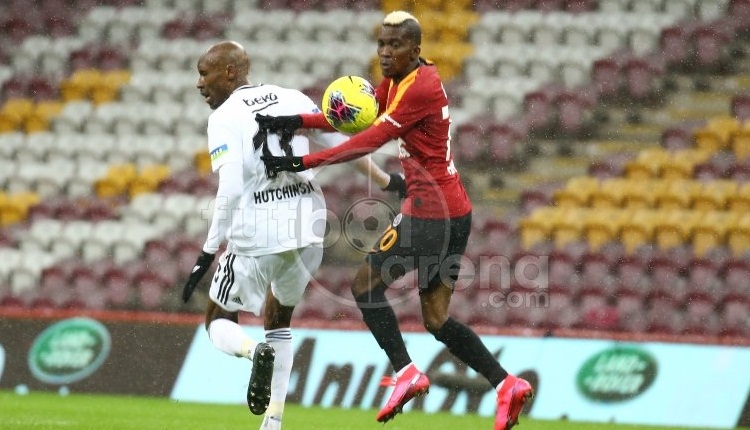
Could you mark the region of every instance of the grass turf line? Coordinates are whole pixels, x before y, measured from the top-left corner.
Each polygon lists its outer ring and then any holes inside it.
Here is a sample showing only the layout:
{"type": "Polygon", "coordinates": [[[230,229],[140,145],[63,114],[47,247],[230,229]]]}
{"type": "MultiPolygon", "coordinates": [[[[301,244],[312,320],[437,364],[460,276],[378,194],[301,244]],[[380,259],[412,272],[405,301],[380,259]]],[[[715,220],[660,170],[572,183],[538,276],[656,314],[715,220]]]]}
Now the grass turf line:
{"type": "MultiPolygon", "coordinates": [[[[262,417],[253,416],[245,405],[204,404],[176,402],[165,398],[72,394],[63,397],[50,392],[35,392],[25,395],[18,395],[12,392],[0,391],[0,430],[44,430],[51,429],[85,430],[94,429],[121,430],[216,430],[254,429],[259,427],[262,417]]],[[[383,425],[375,421],[375,411],[356,409],[339,409],[307,408],[295,405],[287,405],[284,417],[284,430],[343,430],[384,429],[383,425]]],[[[404,413],[385,425],[386,430],[419,430],[492,429],[493,418],[473,415],[428,414],[413,411],[404,413]]],[[[528,430],[696,430],[673,427],[636,426],[594,423],[531,420],[522,416],[520,429],[528,430]]]]}

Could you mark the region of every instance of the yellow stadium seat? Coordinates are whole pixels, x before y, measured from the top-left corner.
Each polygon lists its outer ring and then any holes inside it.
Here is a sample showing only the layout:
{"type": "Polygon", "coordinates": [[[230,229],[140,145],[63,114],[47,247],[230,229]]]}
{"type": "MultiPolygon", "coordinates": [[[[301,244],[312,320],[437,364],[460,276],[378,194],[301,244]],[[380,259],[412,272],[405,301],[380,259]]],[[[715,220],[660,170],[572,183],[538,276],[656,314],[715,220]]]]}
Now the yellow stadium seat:
{"type": "Polygon", "coordinates": [[[652,180],[630,180],[623,183],[623,199],[622,204],[623,208],[634,210],[637,209],[646,209],[655,207],[658,193],[669,185],[665,181],[654,179],[652,180]]]}
{"type": "Polygon", "coordinates": [[[657,216],[654,221],[654,240],[658,247],[665,250],[686,243],[691,239],[691,235],[693,228],[698,222],[702,214],[698,212],[689,210],[670,210],[668,211],[659,211],[657,216]]]}
{"type": "Polygon", "coordinates": [[[35,104],[31,99],[23,98],[16,98],[7,100],[0,110],[0,133],[12,132],[21,130],[23,123],[28,116],[33,112],[35,104]]]}
{"type": "Polygon", "coordinates": [[[442,9],[446,12],[451,14],[456,12],[465,11],[471,11],[473,6],[473,0],[444,0],[443,2],[442,9]]]}
{"type": "Polygon", "coordinates": [[[440,74],[445,80],[449,80],[461,73],[462,64],[464,59],[473,53],[473,48],[470,44],[458,42],[454,43],[432,42],[433,43],[422,43],[422,57],[435,63],[440,74]]]}
{"type": "Polygon", "coordinates": [[[430,14],[438,11],[442,11],[443,5],[443,0],[414,0],[410,2],[409,8],[419,20],[421,25],[423,26],[423,34],[424,32],[424,22],[430,20],[430,14]]]}
{"type": "Polygon", "coordinates": [[[521,243],[523,248],[527,249],[531,247],[535,244],[546,240],[550,238],[553,226],[556,219],[562,213],[557,208],[545,206],[537,208],[532,214],[520,220],[519,225],[520,229],[521,243]]]}
{"type": "Polygon", "coordinates": [[[27,133],[31,133],[47,131],[49,130],[50,120],[61,112],[63,108],[63,103],[59,101],[44,101],[36,104],[32,112],[26,118],[24,122],[24,128],[27,133]]]}
{"type": "Polygon", "coordinates": [[[727,234],[727,244],[734,256],[740,256],[750,250],[750,213],[744,213],[733,223],[728,225],[727,234]]]}
{"type": "Polygon", "coordinates": [[[10,205],[10,197],[7,193],[0,191],[0,226],[4,226],[6,225],[6,221],[4,219],[4,214],[6,210],[10,205]]]}
{"type": "Polygon", "coordinates": [[[599,188],[592,192],[590,198],[590,204],[592,208],[600,209],[603,208],[616,208],[622,206],[624,199],[624,190],[629,186],[630,182],[627,178],[611,178],[601,182],[599,188]]]}
{"type": "Polygon", "coordinates": [[[736,191],[727,197],[727,202],[729,210],[735,212],[743,214],[746,213],[750,213],[750,183],[744,183],[739,185],[736,191]]]}
{"type": "Polygon", "coordinates": [[[413,6],[414,2],[413,0],[381,0],[381,10],[386,13],[396,10],[411,10],[412,6],[413,6]]]}
{"type": "Polygon", "coordinates": [[[105,72],[101,74],[101,77],[96,84],[92,86],[90,97],[93,103],[96,104],[108,103],[114,101],[119,95],[121,87],[130,81],[130,74],[128,71],[120,70],[115,70],[113,71],[105,72]]]}
{"type": "Polygon", "coordinates": [[[134,179],[128,184],[128,192],[131,197],[144,193],[154,192],[165,179],[169,177],[170,173],[170,169],[167,165],[159,164],[143,167],[134,179]]]}
{"type": "Polygon", "coordinates": [[[675,151],[670,158],[663,163],[661,167],[661,177],[666,180],[685,179],[693,178],[693,171],[696,164],[706,161],[711,155],[709,151],[702,149],[686,149],[675,151]]]}
{"type": "Polygon", "coordinates": [[[707,124],[703,127],[695,131],[694,137],[697,148],[708,150],[712,153],[729,148],[730,140],[731,136],[740,128],[740,124],[738,120],[730,116],[718,116],[708,120],[707,124]]]}
{"type": "Polygon", "coordinates": [[[621,228],[627,215],[626,211],[619,209],[601,209],[597,210],[590,210],[587,215],[583,220],[583,233],[590,248],[594,251],[598,250],[601,246],[609,242],[615,241],[619,237],[621,228]]]}
{"type": "Polygon", "coordinates": [[[204,150],[199,150],[194,153],[194,164],[197,170],[203,174],[212,172],[211,162],[209,154],[204,150]]]}
{"type": "Polygon", "coordinates": [[[711,249],[725,244],[728,230],[730,226],[736,224],[740,217],[739,213],[724,211],[710,210],[703,213],[694,226],[692,230],[692,243],[694,254],[699,257],[704,256],[711,249]]]}
{"type": "Polygon", "coordinates": [[[444,22],[448,17],[441,11],[440,11],[435,8],[424,9],[420,7],[413,12],[415,16],[419,20],[422,31],[422,44],[428,44],[440,42],[440,30],[444,22]]]}
{"type": "Polygon", "coordinates": [[[633,253],[639,246],[652,242],[654,234],[655,223],[659,215],[657,211],[649,209],[640,209],[632,211],[626,211],[620,230],[620,240],[625,248],[625,252],[629,254],[633,253]]]}
{"type": "Polygon", "coordinates": [[[92,89],[96,87],[102,78],[101,72],[95,69],[81,69],[73,73],[68,79],[60,83],[62,100],[66,102],[76,100],[82,100],[90,97],[92,89]]]}
{"type": "Polygon", "coordinates": [[[559,210],[559,215],[553,220],[552,231],[552,235],[554,239],[554,243],[557,248],[561,248],[568,244],[581,238],[583,230],[584,220],[588,215],[589,210],[580,208],[565,208],[559,210]]]}
{"type": "Polygon", "coordinates": [[[750,156],[750,121],[746,120],[733,134],[730,138],[731,149],[738,161],[743,162],[750,156]]]}
{"type": "Polygon", "coordinates": [[[440,41],[444,43],[454,43],[467,41],[469,28],[477,22],[478,16],[475,12],[469,11],[453,11],[455,12],[443,14],[447,17],[440,25],[440,41]]]}
{"type": "Polygon", "coordinates": [[[660,147],[641,150],[634,159],[626,163],[625,168],[625,176],[631,179],[648,179],[658,177],[661,171],[661,166],[669,160],[670,156],[669,152],[660,147]]]}
{"type": "Polygon", "coordinates": [[[383,80],[383,76],[379,64],[379,59],[376,55],[370,58],[368,71],[369,71],[370,82],[376,86],[383,80]]]}
{"type": "Polygon", "coordinates": [[[97,196],[104,198],[119,196],[125,193],[128,189],[129,185],[137,176],[137,169],[134,163],[128,163],[126,164],[111,166],[108,170],[106,175],[95,182],[94,186],[97,196]]]}
{"type": "Polygon", "coordinates": [[[698,193],[693,198],[693,209],[700,211],[724,210],[728,207],[728,202],[731,196],[737,193],[739,184],[735,181],[729,180],[714,180],[703,183],[698,193]]]}
{"type": "Polygon", "coordinates": [[[25,193],[9,194],[0,194],[0,225],[5,226],[21,222],[25,220],[31,207],[39,203],[40,197],[36,193],[30,192],[25,193]]]}
{"type": "Polygon", "coordinates": [[[657,191],[656,200],[657,207],[663,210],[682,209],[687,209],[691,207],[694,197],[700,193],[701,187],[701,183],[690,180],[675,180],[673,181],[668,181],[666,187],[657,191]]]}
{"type": "Polygon", "coordinates": [[[599,188],[599,182],[596,178],[585,176],[570,178],[566,183],[565,187],[554,192],[553,197],[555,202],[558,207],[584,207],[589,206],[591,194],[599,188]]]}

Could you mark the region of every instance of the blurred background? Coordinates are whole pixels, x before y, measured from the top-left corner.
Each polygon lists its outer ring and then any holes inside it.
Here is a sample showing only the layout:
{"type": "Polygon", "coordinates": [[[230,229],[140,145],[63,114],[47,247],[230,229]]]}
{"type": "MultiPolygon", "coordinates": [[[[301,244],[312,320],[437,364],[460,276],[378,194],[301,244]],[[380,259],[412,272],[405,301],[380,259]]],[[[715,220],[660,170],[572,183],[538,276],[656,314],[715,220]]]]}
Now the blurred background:
{"type": "MultiPolygon", "coordinates": [[[[0,309],[29,309],[161,311],[201,314],[206,293],[183,306],[179,293],[205,238],[207,209],[216,189],[204,140],[209,110],[196,89],[195,60],[211,43],[228,38],[241,42],[251,54],[251,80],[300,88],[318,102],[329,81],[351,73],[379,82],[374,35],[385,12],[409,9],[423,24],[423,56],[436,62],[451,102],[453,155],[477,209],[467,256],[474,262],[495,256],[512,266],[530,256],[538,257],[546,280],[532,292],[524,282],[503,283],[501,275],[470,279],[455,293],[452,311],[461,319],[489,331],[515,329],[550,334],[586,329],[590,336],[667,336],[688,342],[746,343],[750,337],[750,119],[750,0],[284,0],[35,0],[2,0],[0,12],[0,309]],[[540,293],[535,306],[488,307],[489,292],[540,293]]],[[[360,315],[348,300],[350,280],[362,254],[338,245],[330,248],[324,265],[295,315],[303,321],[359,321],[360,315]]],[[[330,209],[341,216],[360,198],[390,199],[356,175],[324,183],[330,209]]],[[[395,309],[403,322],[419,322],[412,277],[405,278],[393,289],[408,293],[395,309]]],[[[376,161],[392,170],[399,161],[383,153],[376,161]]]]}

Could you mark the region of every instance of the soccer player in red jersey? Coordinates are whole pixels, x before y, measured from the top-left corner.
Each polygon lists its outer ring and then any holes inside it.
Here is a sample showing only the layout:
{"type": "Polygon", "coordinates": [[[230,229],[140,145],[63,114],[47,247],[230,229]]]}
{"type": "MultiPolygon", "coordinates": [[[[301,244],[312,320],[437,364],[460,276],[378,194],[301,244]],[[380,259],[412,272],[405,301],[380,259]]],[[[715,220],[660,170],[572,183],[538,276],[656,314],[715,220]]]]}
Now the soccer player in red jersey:
{"type": "MultiPolygon", "coordinates": [[[[391,140],[398,139],[400,160],[405,174],[406,196],[402,203],[401,212],[381,237],[356,274],[352,292],[366,324],[396,371],[396,377],[391,382],[395,387],[384,408],[378,413],[377,421],[386,422],[398,414],[409,400],[428,391],[430,381],[413,363],[406,349],[394,312],[384,293],[391,283],[409,271],[417,269],[423,324],[454,355],[487,379],[497,391],[497,412],[494,430],[506,430],[515,425],[525,402],[533,396],[533,389],[527,381],[509,374],[502,368],[472,329],[448,316],[450,300],[470,231],[472,207],[452,158],[450,149],[448,100],[435,65],[420,57],[421,29],[417,19],[402,10],[386,15],[379,32],[377,54],[384,79],[375,91],[381,114],[372,126],[336,147],[301,157],[262,157],[268,172],[297,171],[351,160],[372,152],[391,140]]],[[[321,113],[286,117],[258,117],[258,122],[272,130],[304,128],[332,129],[321,113]]],[[[384,189],[396,191],[405,184],[400,175],[391,174],[391,181],[384,189]]]]}

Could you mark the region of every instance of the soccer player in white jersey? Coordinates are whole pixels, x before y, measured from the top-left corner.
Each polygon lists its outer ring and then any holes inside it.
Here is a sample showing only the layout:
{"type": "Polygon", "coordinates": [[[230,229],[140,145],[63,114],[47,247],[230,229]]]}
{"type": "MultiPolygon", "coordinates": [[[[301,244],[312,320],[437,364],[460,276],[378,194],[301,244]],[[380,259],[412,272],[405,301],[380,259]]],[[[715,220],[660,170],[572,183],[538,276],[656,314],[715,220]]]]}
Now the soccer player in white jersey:
{"type": "MultiPolygon", "coordinates": [[[[213,171],[218,172],[219,182],[213,214],[206,241],[183,291],[183,300],[187,302],[198,283],[208,270],[222,242],[227,241],[226,252],[221,256],[210,286],[206,318],[206,328],[211,341],[219,350],[231,355],[251,359],[253,363],[247,394],[248,406],[255,415],[265,414],[261,430],[280,430],[293,359],[290,324],[293,310],[322,260],[325,222],[325,202],[319,186],[310,171],[267,175],[260,155],[303,155],[309,153],[309,138],[299,135],[278,136],[259,129],[255,116],[261,114],[277,116],[317,112],[317,105],[301,92],[272,85],[251,85],[248,80],[249,58],[244,48],[236,42],[224,41],[209,47],[196,62],[199,75],[197,88],[213,111],[208,120],[208,145],[213,171]],[[239,310],[264,316],[265,343],[247,337],[238,323],[239,310]]],[[[382,188],[397,191],[393,174],[389,175],[366,159],[355,166],[382,188]]],[[[324,146],[333,146],[346,140],[346,136],[336,133],[318,133],[312,138],[324,146]]]]}

